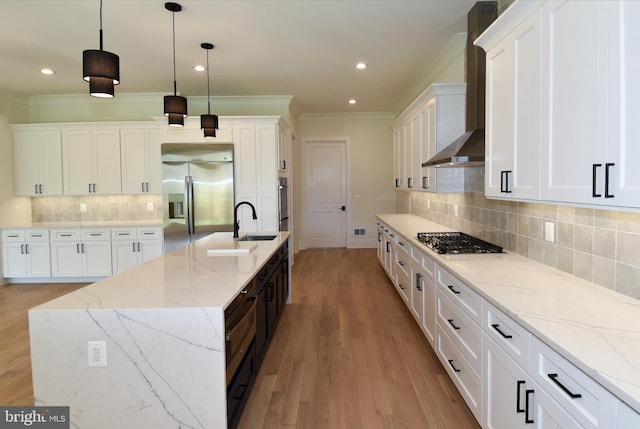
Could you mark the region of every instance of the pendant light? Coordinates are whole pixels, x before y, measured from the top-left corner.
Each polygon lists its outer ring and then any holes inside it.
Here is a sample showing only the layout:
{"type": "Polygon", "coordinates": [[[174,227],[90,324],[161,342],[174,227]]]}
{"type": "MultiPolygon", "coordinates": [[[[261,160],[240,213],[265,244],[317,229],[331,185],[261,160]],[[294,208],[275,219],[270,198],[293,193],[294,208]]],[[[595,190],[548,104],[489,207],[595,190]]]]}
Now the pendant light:
{"type": "Polygon", "coordinates": [[[83,51],[83,79],[90,83],[90,95],[95,97],[104,98],[110,98],[114,97],[114,85],[120,84],[119,67],[119,59],[118,55],[103,50],[102,10],[102,0],[100,0],[100,21],[99,38],[100,50],[87,50],[83,51]]]}
{"type": "Polygon", "coordinates": [[[173,36],[173,57],[174,95],[169,95],[164,97],[164,112],[165,116],[168,116],[168,125],[174,127],[180,127],[184,126],[184,118],[187,117],[187,98],[177,95],[175,44],[175,12],[179,12],[183,9],[180,4],[169,2],[165,3],[165,8],[171,12],[173,24],[172,30],[173,36]]]}
{"type": "Polygon", "coordinates": [[[213,50],[214,45],[210,43],[202,43],[201,47],[206,50],[206,61],[207,83],[208,109],[208,114],[204,114],[200,116],[201,124],[201,128],[204,132],[204,137],[216,137],[216,131],[218,128],[218,115],[211,115],[210,102],[210,83],[209,60],[209,50],[213,50]]]}

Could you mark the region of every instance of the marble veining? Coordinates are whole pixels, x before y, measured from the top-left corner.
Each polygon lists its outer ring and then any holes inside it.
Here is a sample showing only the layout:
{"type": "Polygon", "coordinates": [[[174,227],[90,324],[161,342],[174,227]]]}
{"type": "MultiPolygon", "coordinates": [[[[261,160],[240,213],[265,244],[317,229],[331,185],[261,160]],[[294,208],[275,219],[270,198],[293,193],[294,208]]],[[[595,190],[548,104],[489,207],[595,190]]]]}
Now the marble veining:
{"type": "Polygon", "coordinates": [[[274,240],[257,243],[249,255],[207,257],[207,248],[230,245],[232,237],[226,234],[214,235],[34,308],[29,311],[29,324],[35,405],[70,405],[71,428],[110,429],[117,427],[190,428],[226,428],[226,370],[224,308],[258,272],[290,235],[284,231],[274,240]],[[88,367],[88,341],[105,341],[107,348],[107,367],[88,367]]]}
{"type": "Polygon", "coordinates": [[[640,301],[594,284],[567,273],[513,253],[470,255],[439,255],[422,245],[415,237],[418,232],[446,231],[450,229],[414,215],[389,214],[377,216],[380,220],[422,252],[430,255],[442,266],[479,293],[488,301],[497,307],[636,411],[640,413],[640,301]]]}

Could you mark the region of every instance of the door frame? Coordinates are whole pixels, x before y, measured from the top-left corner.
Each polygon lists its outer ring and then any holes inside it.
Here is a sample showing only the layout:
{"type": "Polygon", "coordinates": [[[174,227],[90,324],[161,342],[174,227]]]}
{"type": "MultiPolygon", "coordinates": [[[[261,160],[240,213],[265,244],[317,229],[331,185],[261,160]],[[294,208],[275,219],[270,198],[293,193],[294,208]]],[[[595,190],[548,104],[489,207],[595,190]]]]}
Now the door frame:
{"type": "Polygon", "coordinates": [[[351,146],[349,137],[305,137],[302,144],[301,177],[302,181],[301,192],[302,211],[301,234],[301,239],[300,248],[303,249],[309,248],[308,241],[308,229],[309,225],[310,209],[308,201],[307,186],[309,179],[308,172],[305,168],[308,157],[308,151],[309,143],[337,143],[345,145],[345,178],[346,184],[345,195],[346,215],[345,236],[345,247],[349,248],[349,233],[351,221],[350,210],[350,197],[349,199],[351,185],[350,174],[350,148],[351,146]]]}

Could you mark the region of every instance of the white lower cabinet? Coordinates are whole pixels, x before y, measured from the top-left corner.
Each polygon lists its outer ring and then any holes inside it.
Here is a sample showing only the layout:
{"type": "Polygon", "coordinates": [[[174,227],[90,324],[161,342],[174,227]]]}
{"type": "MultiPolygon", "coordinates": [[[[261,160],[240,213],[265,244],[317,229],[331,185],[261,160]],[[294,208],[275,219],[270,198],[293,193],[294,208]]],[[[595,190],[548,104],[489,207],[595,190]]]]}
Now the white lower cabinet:
{"type": "Polygon", "coordinates": [[[2,230],[2,253],[3,271],[1,277],[10,278],[30,278],[49,277],[51,273],[49,242],[49,230],[31,229],[27,230],[21,229],[2,230]]]}
{"type": "Polygon", "coordinates": [[[640,415],[502,311],[485,297],[456,277],[425,252],[384,223],[379,222],[378,258],[450,377],[475,417],[484,429],[515,429],[522,428],[567,429],[581,428],[592,429],[640,429],[640,415]]]}
{"type": "Polygon", "coordinates": [[[111,258],[111,241],[109,228],[91,229],[70,229],[52,230],[51,245],[52,277],[105,277],[112,275],[111,258]]]}
{"type": "Polygon", "coordinates": [[[112,269],[114,274],[148,261],[163,254],[163,250],[162,231],[161,227],[127,227],[125,228],[113,228],[111,237],[112,241],[112,269]]]}

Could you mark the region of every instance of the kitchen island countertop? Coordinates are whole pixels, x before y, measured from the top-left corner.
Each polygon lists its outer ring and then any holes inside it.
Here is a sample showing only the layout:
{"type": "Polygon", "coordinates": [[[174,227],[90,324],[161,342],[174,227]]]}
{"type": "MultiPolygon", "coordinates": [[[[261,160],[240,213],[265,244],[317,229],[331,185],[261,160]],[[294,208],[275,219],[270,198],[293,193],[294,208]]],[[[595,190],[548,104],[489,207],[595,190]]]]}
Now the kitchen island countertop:
{"type": "Polygon", "coordinates": [[[492,254],[438,255],[416,239],[417,232],[435,232],[452,230],[441,225],[413,215],[405,214],[382,214],[377,216],[379,220],[409,241],[414,246],[430,256],[525,328],[632,408],[640,413],[640,301],[522,256],[509,252],[492,254]]]}

